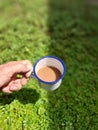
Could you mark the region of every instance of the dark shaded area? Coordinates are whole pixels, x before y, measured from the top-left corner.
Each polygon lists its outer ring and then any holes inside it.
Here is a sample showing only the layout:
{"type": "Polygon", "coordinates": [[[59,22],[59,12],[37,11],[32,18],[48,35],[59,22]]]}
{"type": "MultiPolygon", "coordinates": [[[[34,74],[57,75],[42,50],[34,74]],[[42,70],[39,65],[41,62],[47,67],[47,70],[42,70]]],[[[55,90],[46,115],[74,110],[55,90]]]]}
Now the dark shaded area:
{"type": "Polygon", "coordinates": [[[74,1],[70,0],[49,0],[49,17],[47,22],[48,28],[49,28],[47,33],[50,37],[49,55],[54,55],[59,57],[66,63],[67,69],[67,73],[64,79],[60,88],[53,92],[48,92],[49,106],[50,127],[49,130],[85,130],[89,129],[90,130],[94,130],[98,128],[98,122],[97,118],[98,118],[97,108],[98,106],[97,101],[98,81],[97,77],[98,69],[98,64],[97,60],[98,56],[98,42],[97,44],[98,39],[97,37],[98,33],[98,29],[97,20],[98,20],[97,13],[97,6],[93,7],[89,1],[85,1],[85,2],[77,0],[74,1]]]}
{"type": "Polygon", "coordinates": [[[19,101],[19,102],[23,104],[27,104],[30,103],[35,104],[38,99],[39,99],[39,94],[36,92],[37,91],[29,88],[24,88],[20,90],[20,91],[12,93],[13,94],[7,94],[1,93],[0,96],[0,104],[3,105],[10,104],[14,99],[19,101]]]}

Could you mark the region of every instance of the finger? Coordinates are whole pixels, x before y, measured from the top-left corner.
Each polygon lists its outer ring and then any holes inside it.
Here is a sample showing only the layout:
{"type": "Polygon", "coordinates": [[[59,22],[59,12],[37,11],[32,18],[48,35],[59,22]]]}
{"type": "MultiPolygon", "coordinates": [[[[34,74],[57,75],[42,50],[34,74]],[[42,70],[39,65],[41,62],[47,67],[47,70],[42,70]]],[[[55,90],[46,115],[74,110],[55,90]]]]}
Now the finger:
{"type": "Polygon", "coordinates": [[[25,65],[28,69],[28,71],[31,71],[32,69],[32,65],[30,61],[28,60],[24,60],[20,62],[25,65]]]}
{"type": "Polygon", "coordinates": [[[27,83],[29,79],[24,77],[25,78],[20,79],[22,80],[20,81],[22,86],[26,85],[26,83],[27,83]]]}
{"type": "Polygon", "coordinates": [[[9,72],[12,73],[24,73],[28,72],[32,69],[32,65],[31,65],[30,61],[26,60],[22,60],[24,61],[11,62],[8,63],[9,68],[9,72]]]}
{"type": "Polygon", "coordinates": [[[9,91],[17,91],[21,89],[22,87],[22,85],[20,84],[12,84],[12,87],[11,85],[9,89],[11,90],[9,91]]]}
{"type": "Polygon", "coordinates": [[[24,75],[28,78],[29,78],[32,72],[32,70],[31,70],[24,75]]]}
{"type": "Polygon", "coordinates": [[[22,87],[21,82],[20,84],[20,79],[16,79],[18,80],[13,81],[9,86],[10,91],[17,91],[21,89],[22,87]]]}
{"type": "Polygon", "coordinates": [[[21,62],[25,65],[28,66],[29,71],[25,74],[25,77],[29,78],[31,74],[32,70],[32,65],[28,60],[25,60],[21,62]]]}
{"type": "Polygon", "coordinates": [[[1,88],[2,92],[7,93],[12,93],[12,92],[9,88],[9,86],[5,86],[1,88]]]}

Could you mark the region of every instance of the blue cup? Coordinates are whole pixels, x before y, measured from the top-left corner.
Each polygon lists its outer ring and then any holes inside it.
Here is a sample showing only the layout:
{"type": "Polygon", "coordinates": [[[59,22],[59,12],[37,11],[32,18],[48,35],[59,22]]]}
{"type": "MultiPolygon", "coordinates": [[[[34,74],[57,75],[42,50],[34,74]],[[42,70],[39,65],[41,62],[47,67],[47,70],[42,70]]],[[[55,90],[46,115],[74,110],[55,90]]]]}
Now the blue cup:
{"type": "Polygon", "coordinates": [[[61,84],[63,78],[66,72],[66,67],[63,61],[59,58],[55,56],[47,56],[43,57],[40,59],[35,63],[30,77],[32,78],[35,77],[38,81],[40,85],[40,87],[46,89],[44,90],[48,90],[52,91],[57,89],[61,84]],[[61,76],[56,80],[52,82],[49,82],[45,81],[38,76],[37,74],[39,70],[43,67],[47,67],[45,66],[49,66],[57,68],[61,73],[61,76]]]}

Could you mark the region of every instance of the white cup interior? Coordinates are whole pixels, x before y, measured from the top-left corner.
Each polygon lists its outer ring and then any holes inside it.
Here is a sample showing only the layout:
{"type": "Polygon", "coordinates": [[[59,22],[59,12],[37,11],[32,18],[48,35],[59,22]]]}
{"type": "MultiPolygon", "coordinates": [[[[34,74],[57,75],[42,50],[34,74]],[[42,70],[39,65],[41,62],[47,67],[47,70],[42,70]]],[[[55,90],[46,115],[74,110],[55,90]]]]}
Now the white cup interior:
{"type": "Polygon", "coordinates": [[[51,66],[57,68],[61,73],[62,75],[64,71],[64,67],[62,63],[59,59],[51,57],[46,57],[42,59],[41,59],[36,63],[35,70],[36,76],[37,74],[37,72],[43,67],[47,66],[51,66]]]}

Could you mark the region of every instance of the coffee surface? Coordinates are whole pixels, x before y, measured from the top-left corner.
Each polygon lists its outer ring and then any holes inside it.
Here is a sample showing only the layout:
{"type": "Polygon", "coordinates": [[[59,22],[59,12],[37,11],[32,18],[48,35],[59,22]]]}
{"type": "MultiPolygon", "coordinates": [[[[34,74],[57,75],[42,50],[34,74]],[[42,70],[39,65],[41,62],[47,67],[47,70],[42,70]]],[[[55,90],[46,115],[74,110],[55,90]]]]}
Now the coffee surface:
{"type": "Polygon", "coordinates": [[[44,67],[43,67],[38,71],[37,76],[42,80],[48,82],[52,82],[58,79],[59,77],[60,79],[61,73],[57,68],[50,66],[46,66],[44,67]]]}

